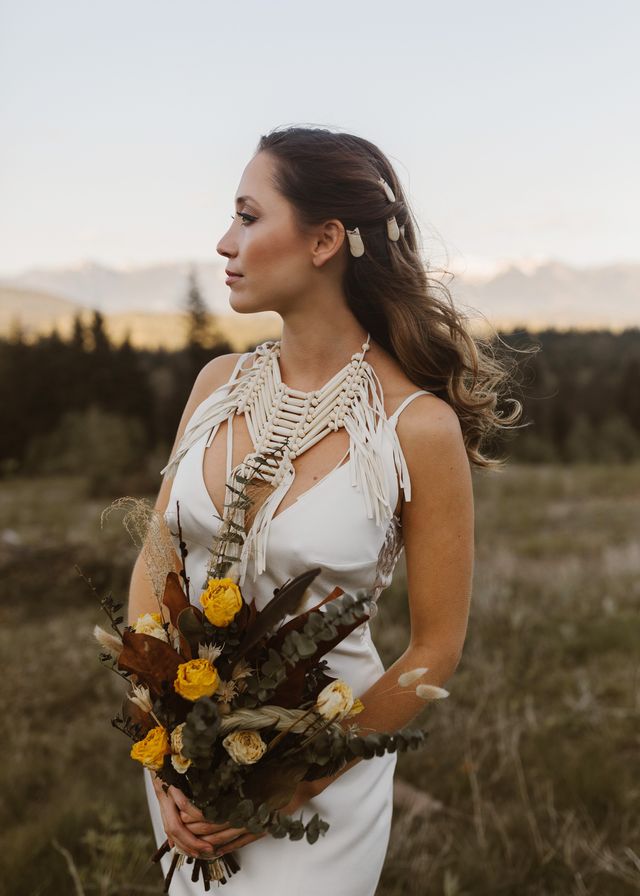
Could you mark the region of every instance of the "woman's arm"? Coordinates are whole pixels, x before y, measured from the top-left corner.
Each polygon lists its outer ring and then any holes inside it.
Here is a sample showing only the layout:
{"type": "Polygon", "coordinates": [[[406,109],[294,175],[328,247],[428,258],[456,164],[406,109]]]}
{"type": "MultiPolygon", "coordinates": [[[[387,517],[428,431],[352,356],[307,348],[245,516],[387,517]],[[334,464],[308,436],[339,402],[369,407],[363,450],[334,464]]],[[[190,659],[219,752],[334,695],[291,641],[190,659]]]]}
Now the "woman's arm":
{"type": "MultiPolygon", "coordinates": [[[[468,621],[474,562],[474,514],[471,472],[459,422],[454,410],[440,399],[426,395],[413,401],[398,419],[398,436],[402,444],[411,480],[411,501],[403,503],[402,520],[405,549],[411,628],[409,644],[400,658],[360,697],[365,708],[354,720],[365,731],[394,731],[409,724],[426,705],[415,693],[415,687],[402,689],[396,684],[399,675],[417,667],[426,667],[429,671],[417,682],[443,686],[455,671],[461,657],[468,621]]],[[[345,766],[337,775],[311,782],[319,792],[361,759],[357,758],[345,766]]],[[[342,722],[348,728],[351,720],[342,722]]]]}
{"type": "MultiPolygon", "coordinates": [[[[175,450],[193,413],[199,404],[217,388],[227,382],[239,357],[238,352],[219,356],[213,359],[200,371],[184,409],[177,431],[171,455],[175,450]]],[[[133,625],[140,615],[158,611],[158,603],[146,570],[143,546],[134,565],[130,582],[128,608],[128,624],[133,625]]],[[[160,487],[154,508],[163,514],[168,506],[172,481],[165,475],[160,487]]],[[[176,572],[180,569],[179,559],[176,553],[176,572]]]]}

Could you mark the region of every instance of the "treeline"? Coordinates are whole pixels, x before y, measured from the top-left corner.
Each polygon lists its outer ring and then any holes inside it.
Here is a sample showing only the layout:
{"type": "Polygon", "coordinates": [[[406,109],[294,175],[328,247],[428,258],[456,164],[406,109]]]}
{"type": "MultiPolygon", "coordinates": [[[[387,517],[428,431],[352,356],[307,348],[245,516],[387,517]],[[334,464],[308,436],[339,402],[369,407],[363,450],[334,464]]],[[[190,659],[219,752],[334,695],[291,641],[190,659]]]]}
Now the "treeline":
{"type": "Polygon", "coordinates": [[[89,324],[76,317],[70,339],[64,339],[56,332],[30,343],[18,329],[10,338],[0,340],[0,404],[3,420],[3,437],[0,441],[0,470],[5,475],[43,473],[87,472],[97,479],[118,477],[156,459],[162,464],[174,438],[178,420],[198,372],[210,358],[233,351],[233,347],[224,339],[200,339],[201,334],[191,326],[189,343],[183,351],[136,350],[127,339],[119,347],[112,344],[105,330],[103,316],[95,311],[89,324]]]}
{"type": "MultiPolygon", "coordinates": [[[[65,340],[55,333],[29,344],[18,332],[0,342],[0,397],[4,432],[0,444],[0,469],[3,475],[76,472],[87,474],[108,487],[108,480],[126,475],[149,475],[156,484],[174,437],[179,417],[198,371],[212,357],[233,351],[232,346],[209,328],[205,320],[193,315],[189,344],[181,351],[137,350],[127,342],[115,347],[107,337],[102,316],[97,311],[88,325],[77,317],[71,337],[65,340]]],[[[617,334],[606,331],[576,332],[514,330],[498,334],[504,344],[524,350],[514,355],[518,366],[511,394],[524,404],[523,427],[491,447],[498,452],[526,462],[629,461],[640,457],[640,330],[636,328],[617,334]]]]}
{"type": "Polygon", "coordinates": [[[512,347],[525,349],[534,344],[539,349],[531,356],[524,355],[518,377],[521,392],[518,396],[524,405],[523,419],[528,425],[509,436],[508,443],[501,445],[515,460],[559,462],[629,462],[640,458],[640,328],[633,327],[616,334],[608,330],[576,331],[560,331],[548,329],[533,333],[523,329],[499,335],[512,347]]]}

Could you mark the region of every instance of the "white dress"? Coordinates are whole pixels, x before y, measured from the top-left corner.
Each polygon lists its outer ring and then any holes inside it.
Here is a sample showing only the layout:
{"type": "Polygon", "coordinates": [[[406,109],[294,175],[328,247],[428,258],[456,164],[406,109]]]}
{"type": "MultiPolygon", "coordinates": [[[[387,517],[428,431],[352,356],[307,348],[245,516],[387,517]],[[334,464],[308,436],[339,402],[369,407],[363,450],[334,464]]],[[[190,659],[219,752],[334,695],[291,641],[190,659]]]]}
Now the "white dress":
{"type": "MultiPolygon", "coordinates": [[[[398,468],[400,448],[395,429],[399,414],[412,399],[427,392],[421,389],[406,398],[391,417],[381,416],[378,431],[387,488],[386,505],[391,511],[381,525],[367,514],[363,495],[350,474],[350,464],[342,462],[272,519],[268,532],[266,569],[256,579],[239,580],[245,597],[253,597],[259,610],[270,600],[275,589],[304,570],[316,567],[323,569],[308,589],[303,611],[318,603],[337,586],[354,595],[364,589],[373,591],[375,599],[391,581],[393,570],[403,548],[400,522],[394,512],[399,496],[398,468]]],[[[394,752],[358,762],[300,810],[306,823],[316,811],[331,826],[314,844],[265,836],[235,851],[241,869],[220,888],[221,896],[343,896],[374,896],[388,847],[392,815],[393,778],[397,757],[394,752]]],[[[183,536],[188,549],[187,572],[193,584],[204,584],[212,539],[220,524],[203,478],[203,456],[207,444],[217,432],[217,424],[198,438],[179,460],[165,517],[171,529],[175,533],[175,506],[178,499],[183,536]]],[[[362,695],[386,670],[372,641],[369,624],[365,622],[325,655],[328,675],[347,681],[356,696],[362,695]]],[[[193,863],[186,863],[174,872],[169,896],[191,896],[204,893],[203,881],[191,882],[193,863]]],[[[158,847],[166,840],[156,795],[147,769],[142,770],[154,834],[158,847]]],[[[196,419],[226,398],[248,353],[241,355],[228,382],[211,394],[193,413],[196,419]]],[[[405,465],[403,477],[405,500],[410,500],[410,486],[405,465]]],[[[166,876],[172,859],[169,852],[160,861],[166,876]]],[[[192,587],[192,603],[197,603],[198,587],[192,587]]],[[[226,454],[231,458],[231,435],[226,454]]]]}

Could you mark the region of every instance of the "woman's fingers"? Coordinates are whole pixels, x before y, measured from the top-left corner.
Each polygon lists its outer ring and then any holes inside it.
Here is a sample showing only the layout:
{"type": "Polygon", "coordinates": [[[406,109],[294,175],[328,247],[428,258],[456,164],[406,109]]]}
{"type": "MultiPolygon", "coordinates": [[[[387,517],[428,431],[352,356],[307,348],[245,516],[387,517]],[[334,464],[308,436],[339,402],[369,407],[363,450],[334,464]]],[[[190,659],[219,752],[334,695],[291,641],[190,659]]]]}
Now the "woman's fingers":
{"type": "Polygon", "coordinates": [[[207,820],[202,812],[176,787],[171,785],[166,793],[161,789],[156,791],[162,812],[164,826],[170,847],[176,846],[188,854],[198,857],[212,857],[216,849],[220,855],[267,835],[263,833],[257,835],[249,833],[246,828],[231,827],[228,823],[213,824],[207,820]]]}
{"type": "Polygon", "coordinates": [[[181,813],[185,813],[192,821],[206,821],[204,814],[187,798],[185,794],[172,784],[169,788],[169,793],[178,807],[181,813]]]}
{"type": "Polygon", "coordinates": [[[178,808],[171,796],[167,795],[160,798],[161,813],[163,818],[164,828],[170,843],[172,842],[185,852],[199,857],[205,854],[211,855],[209,842],[198,837],[181,821],[178,808]]]}
{"type": "Polygon", "coordinates": [[[260,839],[266,835],[266,832],[259,834],[255,834],[247,833],[233,840],[226,843],[217,849],[216,855],[220,856],[240,848],[249,843],[260,839]]]}
{"type": "MultiPolygon", "coordinates": [[[[217,835],[223,833],[219,830],[219,826],[213,826],[206,822],[192,821],[181,818],[182,822],[191,832],[200,836],[205,836],[217,835]]],[[[226,834],[230,829],[229,827],[225,827],[222,831],[226,834]]]]}
{"type": "Polygon", "coordinates": [[[227,830],[230,827],[228,822],[215,824],[203,818],[203,819],[198,818],[194,819],[190,813],[181,811],[180,812],[180,817],[182,822],[189,825],[198,824],[202,826],[201,831],[208,833],[216,833],[227,830]]]}
{"type": "MultiPolygon", "coordinates": [[[[229,842],[248,833],[247,828],[227,828],[223,831],[216,834],[200,834],[200,838],[207,841],[215,850],[229,842]]],[[[193,830],[195,825],[186,825],[194,834],[199,832],[193,830]]]]}

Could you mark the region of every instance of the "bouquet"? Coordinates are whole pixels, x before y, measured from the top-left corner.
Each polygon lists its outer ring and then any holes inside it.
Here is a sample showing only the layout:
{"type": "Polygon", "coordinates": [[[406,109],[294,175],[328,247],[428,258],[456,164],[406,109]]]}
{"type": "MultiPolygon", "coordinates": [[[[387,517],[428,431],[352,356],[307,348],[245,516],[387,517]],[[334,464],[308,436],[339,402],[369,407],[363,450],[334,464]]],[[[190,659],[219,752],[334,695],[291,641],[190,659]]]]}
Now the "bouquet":
{"type": "MultiPolygon", "coordinates": [[[[122,627],[121,605],[109,595],[100,601],[109,618],[111,631],[95,626],[94,634],[103,649],[99,659],[128,681],[130,689],[120,714],[111,722],[133,740],[130,756],[157,774],[165,786],[177,786],[212,824],[227,822],[255,833],[315,842],[330,826],[315,813],[306,823],[280,812],[291,800],[299,783],[335,774],[356,757],[363,759],[422,746],[427,732],[405,729],[392,733],[363,733],[351,720],[364,708],[347,682],[330,677],[324,655],[369,618],[370,596],[366,591],[352,596],[337,587],[314,607],[299,613],[307,589],[321,570],[313,567],[281,585],[261,612],[243,592],[233,575],[235,559],[225,551],[236,531],[228,528],[218,537],[210,574],[193,604],[186,567],[187,548],[181,532],[179,504],[177,510],[181,568],[166,570],[167,532],[162,533],[163,518],[139,500],[121,499],[114,505],[133,504],[124,523],[147,543],[149,571],[154,574],[159,612],[142,614],[133,625],[122,627]],[[160,591],[159,556],[166,556],[160,591]]],[[[208,892],[212,880],[221,886],[241,867],[236,853],[213,858],[192,858],[176,847],[163,890],[167,893],[174,871],[186,861],[194,863],[192,881],[202,880],[208,892]]],[[[426,700],[447,696],[446,690],[422,683],[415,691],[426,700]]],[[[412,686],[428,669],[416,669],[399,677],[400,687],[412,686]]],[[[157,862],[170,848],[166,840],[152,858],[157,862]]]]}

